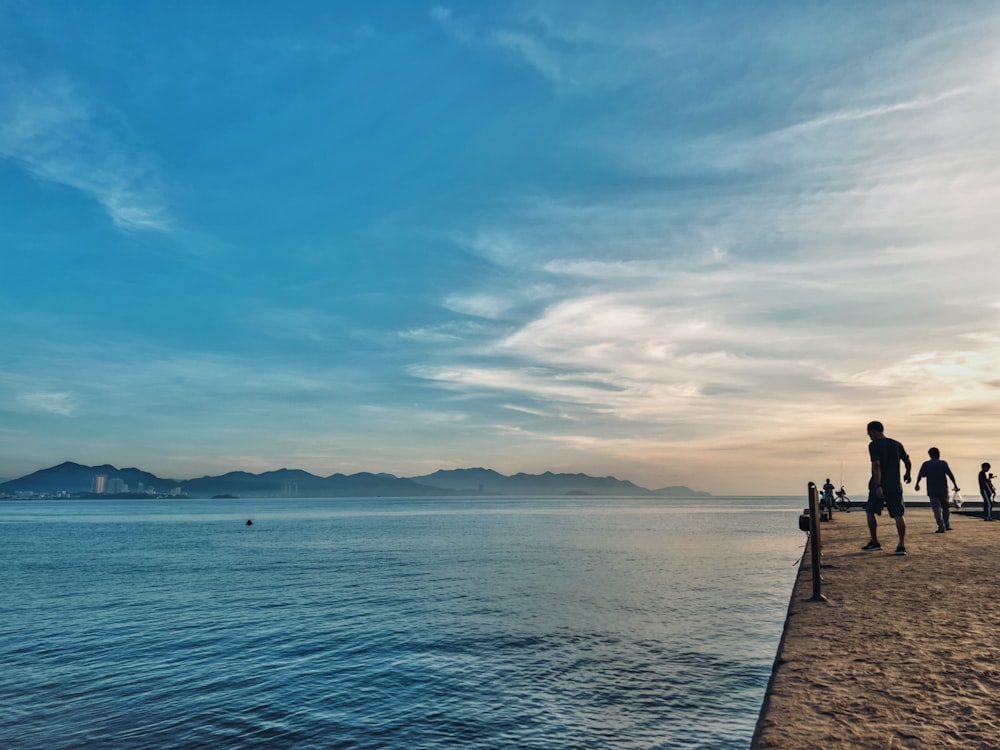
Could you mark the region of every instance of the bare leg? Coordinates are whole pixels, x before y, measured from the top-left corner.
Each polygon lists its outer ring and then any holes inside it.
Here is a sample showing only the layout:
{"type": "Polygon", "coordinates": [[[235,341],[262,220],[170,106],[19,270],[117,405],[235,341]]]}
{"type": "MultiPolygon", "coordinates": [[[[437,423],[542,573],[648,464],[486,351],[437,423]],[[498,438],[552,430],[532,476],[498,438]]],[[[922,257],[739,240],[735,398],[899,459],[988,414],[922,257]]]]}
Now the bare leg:
{"type": "Polygon", "coordinates": [[[899,541],[898,543],[899,547],[905,547],[905,534],[906,530],[904,518],[901,516],[895,519],[895,520],[899,541]]]}
{"type": "Polygon", "coordinates": [[[870,535],[870,541],[877,541],[877,522],[875,514],[870,512],[866,514],[868,527],[870,535]]]}

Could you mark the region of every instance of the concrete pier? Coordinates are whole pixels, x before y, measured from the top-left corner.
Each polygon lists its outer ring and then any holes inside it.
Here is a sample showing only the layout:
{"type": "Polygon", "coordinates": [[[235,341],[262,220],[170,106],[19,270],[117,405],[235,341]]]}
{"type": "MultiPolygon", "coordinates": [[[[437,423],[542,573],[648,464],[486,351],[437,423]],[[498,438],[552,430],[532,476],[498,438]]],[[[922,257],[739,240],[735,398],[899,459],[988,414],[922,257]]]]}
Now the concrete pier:
{"type": "Polygon", "coordinates": [[[1000,748],[1000,522],[990,523],[971,511],[951,517],[952,531],[938,535],[931,509],[907,507],[906,557],[893,555],[898,539],[893,521],[885,514],[879,518],[880,553],[860,550],[868,540],[864,511],[838,512],[821,526],[822,593],[827,601],[810,601],[813,591],[810,554],[804,554],[789,606],[785,629],[750,750],[859,749],[1000,748]]]}

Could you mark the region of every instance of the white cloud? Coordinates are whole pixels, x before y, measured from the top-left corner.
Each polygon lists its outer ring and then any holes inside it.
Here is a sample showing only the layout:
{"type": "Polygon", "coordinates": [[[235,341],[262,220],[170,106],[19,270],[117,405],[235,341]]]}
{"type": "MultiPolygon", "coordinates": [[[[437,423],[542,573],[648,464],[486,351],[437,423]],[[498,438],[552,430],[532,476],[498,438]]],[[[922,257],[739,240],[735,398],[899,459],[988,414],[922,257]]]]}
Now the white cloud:
{"type": "Polygon", "coordinates": [[[619,245],[620,257],[607,259],[607,240],[594,227],[636,226],[631,217],[643,214],[651,231],[674,215],[668,208],[660,218],[642,196],[637,206],[563,204],[542,223],[533,203],[530,221],[519,217],[497,231],[498,242],[489,242],[490,231],[475,234],[477,247],[504,248],[491,256],[536,282],[541,274],[557,292],[543,310],[488,346],[478,341],[472,366],[457,345],[449,349],[450,364],[415,367],[412,374],[464,394],[493,394],[512,413],[549,420],[550,440],[568,445],[628,445],[633,457],[670,453],[679,457],[716,456],[716,446],[738,442],[773,446],[773,434],[799,434],[804,442],[816,432],[819,416],[833,411],[828,424],[863,422],[873,413],[918,412],[948,402],[986,403],[995,387],[991,372],[1000,371],[996,341],[983,334],[996,329],[996,310],[983,302],[968,307],[933,291],[952,288],[958,277],[970,282],[967,291],[992,288],[978,268],[987,257],[978,231],[957,247],[963,258],[934,242],[906,247],[838,244],[837,252],[807,246],[810,233],[838,225],[818,198],[781,219],[797,243],[777,257],[722,251],[720,244],[740,246],[739,235],[769,222],[783,209],[755,199],[728,218],[720,243],[702,242],[703,252],[675,252],[667,241],[658,259],[647,257],[658,239],[641,237],[639,258],[628,258],[628,244],[619,245]],[[575,252],[569,256],[553,227],[575,226],[575,252]],[[587,424],[589,432],[561,433],[558,424],[587,424]],[[977,384],[957,391],[951,379],[964,377],[977,384]],[[534,250],[538,263],[524,262],[534,250]]]}
{"type": "Polygon", "coordinates": [[[76,410],[73,400],[73,394],[66,392],[33,392],[20,394],[17,399],[20,404],[30,411],[41,413],[52,414],[59,416],[73,416],[76,410]]]}
{"type": "Polygon", "coordinates": [[[837,124],[883,117],[898,113],[924,110],[955,97],[968,95],[971,90],[968,86],[952,90],[931,96],[925,96],[910,100],[861,109],[849,109],[827,113],[808,121],[787,127],[775,134],[777,137],[785,136],[837,124]]]}
{"type": "Polygon", "coordinates": [[[469,45],[476,43],[476,36],[473,30],[466,24],[455,19],[451,9],[440,5],[435,5],[430,9],[429,14],[432,20],[439,24],[447,34],[457,41],[464,44],[469,45]]]}
{"type": "Polygon", "coordinates": [[[526,65],[551,82],[559,84],[572,83],[564,69],[565,58],[556,52],[549,40],[524,29],[500,28],[490,28],[480,31],[468,22],[458,19],[450,8],[438,5],[431,8],[430,17],[443,28],[452,39],[466,46],[490,50],[500,50],[526,65]]]}
{"type": "Polygon", "coordinates": [[[558,56],[541,40],[524,33],[505,30],[497,30],[491,34],[490,39],[499,47],[512,52],[545,78],[556,83],[565,82],[565,75],[558,56]]]}
{"type": "Polygon", "coordinates": [[[0,85],[0,158],[8,159],[38,178],[78,190],[101,204],[117,228],[125,230],[167,231],[171,225],[169,213],[162,197],[155,172],[141,155],[132,152],[124,145],[121,133],[79,93],[68,78],[59,76],[29,78],[9,67],[0,69],[6,81],[0,85]]]}
{"type": "Polygon", "coordinates": [[[512,303],[512,298],[486,293],[478,294],[452,294],[444,299],[443,304],[445,308],[464,314],[494,320],[501,319],[510,308],[512,303]]]}

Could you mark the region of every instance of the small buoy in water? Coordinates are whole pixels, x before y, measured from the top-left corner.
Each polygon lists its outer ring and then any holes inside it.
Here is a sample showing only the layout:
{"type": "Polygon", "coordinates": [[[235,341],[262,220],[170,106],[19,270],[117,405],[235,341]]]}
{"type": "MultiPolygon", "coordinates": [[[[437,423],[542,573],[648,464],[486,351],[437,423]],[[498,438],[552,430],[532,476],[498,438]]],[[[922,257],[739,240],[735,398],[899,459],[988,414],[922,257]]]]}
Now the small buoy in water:
{"type": "Polygon", "coordinates": [[[246,522],[247,527],[248,526],[252,526],[253,524],[252,520],[248,519],[246,522]]]}

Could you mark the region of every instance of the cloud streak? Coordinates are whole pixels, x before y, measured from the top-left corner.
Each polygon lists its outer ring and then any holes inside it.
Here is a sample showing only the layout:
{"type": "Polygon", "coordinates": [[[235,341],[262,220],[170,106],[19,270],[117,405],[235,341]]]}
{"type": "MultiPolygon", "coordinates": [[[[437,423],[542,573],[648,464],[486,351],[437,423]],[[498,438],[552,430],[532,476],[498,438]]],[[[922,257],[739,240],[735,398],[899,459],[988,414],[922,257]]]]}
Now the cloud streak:
{"type": "Polygon", "coordinates": [[[87,102],[68,78],[54,75],[31,78],[13,68],[2,68],[6,82],[0,85],[0,157],[9,160],[37,178],[77,190],[101,205],[117,228],[122,230],[166,232],[171,229],[171,220],[160,190],[156,173],[142,156],[131,152],[123,145],[124,139],[107,114],[99,114],[93,105],[87,102]]]}
{"type": "Polygon", "coordinates": [[[454,40],[468,47],[501,52],[526,66],[551,83],[561,85],[573,84],[565,65],[566,59],[554,49],[553,41],[521,29],[499,27],[480,30],[464,20],[457,18],[451,9],[440,5],[431,8],[430,17],[454,40]]]}
{"type": "Polygon", "coordinates": [[[73,416],[76,411],[72,393],[62,392],[55,393],[49,392],[32,392],[20,394],[17,399],[22,406],[32,412],[68,417],[73,416]]]}

